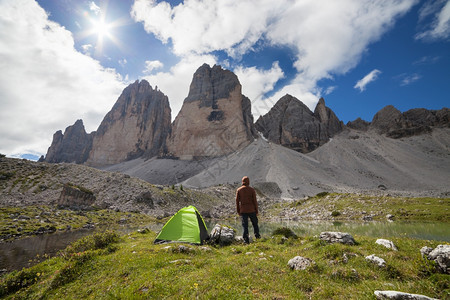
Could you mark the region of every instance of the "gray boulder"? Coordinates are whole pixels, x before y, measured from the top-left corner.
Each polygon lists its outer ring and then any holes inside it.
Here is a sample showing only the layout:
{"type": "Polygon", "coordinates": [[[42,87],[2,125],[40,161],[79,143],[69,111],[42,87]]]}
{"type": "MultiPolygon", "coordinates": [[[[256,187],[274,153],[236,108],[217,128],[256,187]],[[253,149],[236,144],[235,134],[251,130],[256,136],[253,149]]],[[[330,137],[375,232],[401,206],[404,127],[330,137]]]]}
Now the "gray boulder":
{"type": "Polygon", "coordinates": [[[385,299],[406,300],[436,300],[438,299],[428,297],[423,295],[416,294],[412,294],[395,291],[375,291],[374,293],[376,297],[376,299],[385,299]]]}
{"type": "Polygon", "coordinates": [[[386,265],[386,261],[383,259],[372,254],[366,257],[365,256],[366,261],[372,262],[380,267],[385,267],[386,265]]]}
{"type": "Polygon", "coordinates": [[[428,259],[433,260],[437,263],[439,270],[444,273],[450,274],[450,245],[439,245],[427,255],[428,259]]]}
{"type": "Polygon", "coordinates": [[[351,245],[355,245],[356,243],[354,239],[349,233],[337,232],[322,232],[319,237],[319,239],[330,243],[339,243],[351,245]]]}
{"type": "Polygon", "coordinates": [[[233,229],[229,227],[218,224],[216,224],[212,230],[210,234],[210,237],[211,241],[217,243],[221,245],[228,245],[232,243],[234,241],[235,233],[234,229],[233,229]]]}
{"type": "Polygon", "coordinates": [[[420,251],[422,258],[427,258],[429,254],[433,251],[433,248],[426,246],[425,246],[421,248],[420,251]]]}
{"type": "Polygon", "coordinates": [[[377,239],[376,241],[376,245],[377,244],[381,245],[389,249],[391,249],[395,251],[398,251],[398,249],[392,241],[384,239],[377,239]]]}
{"type": "Polygon", "coordinates": [[[299,256],[296,256],[288,261],[288,265],[291,269],[296,270],[304,270],[306,269],[314,263],[311,259],[299,256]]]}

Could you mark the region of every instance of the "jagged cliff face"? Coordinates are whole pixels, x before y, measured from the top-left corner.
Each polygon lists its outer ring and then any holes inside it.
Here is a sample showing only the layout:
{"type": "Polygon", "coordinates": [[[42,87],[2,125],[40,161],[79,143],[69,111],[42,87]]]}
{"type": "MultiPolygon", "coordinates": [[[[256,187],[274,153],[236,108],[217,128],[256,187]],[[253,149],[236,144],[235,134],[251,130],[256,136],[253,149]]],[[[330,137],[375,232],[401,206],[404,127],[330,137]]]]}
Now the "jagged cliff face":
{"type": "Polygon", "coordinates": [[[194,74],[188,97],[184,101],[183,105],[172,126],[172,132],[167,144],[168,155],[184,159],[190,159],[221,156],[235,151],[249,144],[256,135],[253,125],[253,118],[251,112],[251,104],[249,99],[242,95],[241,86],[236,75],[218,66],[211,67],[205,63],[194,74]]]}
{"type": "Polygon", "coordinates": [[[377,132],[379,134],[384,134],[389,137],[394,138],[399,138],[423,134],[431,132],[433,127],[450,127],[450,111],[447,107],[440,110],[429,110],[422,108],[411,109],[403,113],[402,113],[392,105],[388,105],[375,114],[371,122],[364,121],[359,118],[354,121],[346,123],[348,127],[354,129],[364,131],[369,130],[377,132]]]}
{"type": "Polygon", "coordinates": [[[67,127],[64,133],[60,130],[53,135],[53,140],[51,145],[48,149],[45,159],[46,162],[55,163],[63,162],[83,164],[87,159],[92,146],[93,134],[87,134],[84,127],[82,120],[78,120],[71,126],[67,127]]]}
{"type": "Polygon", "coordinates": [[[344,125],[325,104],[324,100],[320,99],[314,113],[305,105],[301,101],[290,95],[284,95],[266,115],[260,117],[255,124],[256,129],[262,133],[269,141],[288,147],[300,152],[305,153],[310,152],[328,141],[330,137],[343,130],[344,125]]]}
{"type": "Polygon", "coordinates": [[[164,147],[165,141],[170,132],[171,114],[168,98],[162,92],[152,88],[147,81],[143,80],[141,82],[137,81],[129,86],[124,90],[112,109],[104,118],[97,131],[94,138],[92,147],[87,164],[94,166],[99,166],[115,164],[127,160],[142,156],[147,157],[158,155],[164,147]]]}

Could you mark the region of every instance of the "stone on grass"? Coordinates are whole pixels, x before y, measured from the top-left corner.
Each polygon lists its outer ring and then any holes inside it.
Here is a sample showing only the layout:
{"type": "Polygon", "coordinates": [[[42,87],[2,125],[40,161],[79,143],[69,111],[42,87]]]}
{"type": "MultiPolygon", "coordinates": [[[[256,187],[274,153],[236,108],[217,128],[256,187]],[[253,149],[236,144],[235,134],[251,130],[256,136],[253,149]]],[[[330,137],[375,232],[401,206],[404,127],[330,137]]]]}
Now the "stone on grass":
{"type": "Polygon", "coordinates": [[[296,270],[304,270],[306,269],[314,263],[311,259],[302,257],[300,256],[296,256],[288,261],[288,265],[291,269],[296,270]]]}
{"type": "Polygon", "coordinates": [[[381,300],[382,299],[386,299],[405,300],[436,300],[438,299],[428,297],[423,295],[405,293],[397,291],[375,291],[374,293],[377,299],[381,300]]]}
{"type": "Polygon", "coordinates": [[[429,254],[433,251],[433,248],[426,246],[425,246],[421,248],[420,251],[422,258],[427,258],[429,254]]]}
{"type": "Polygon", "coordinates": [[[321,241],[322,240],[331,243],[339,243],[351,245],[355,245],[356,243],[354,239],[349,233],[337,232],[322,232],[319,237],[321,241]]]}
{"type": "Polygon", "coordinates": [[[387,214],[386,217],[387,220],[393,221],[395,218],[395,216],[391,214],[387,214]]]}
{"type": "MultiPolygon", "coordinates": [[[[238,243],[245,243],[245,239],[244,241],[243,236],[235,236],[234,241],[238,243]]],[[[250,235],[249,237],[249,243],[252,243],[253,241],[253,239],[250,235]]]]}
{"type": "Polygon", "coordinates": [[[232,243],[234,241],[235,233],[233,229],[229,227],[218,224],[216,224],[212,230],[210,234],[210,237],[211,241],[217,243],[221,245],[228,245],[232,243]]]}
{"type": "Polygon", "coordinates": [[[188,264],[192,261],[191,260],[185,259],[180,259],[172,261],[168,262],[170,263],[177,264],[188,264]]]}
{"type": "Polygon", "coordinates": [[[450,245],[439,245],[429,253],[427,257],[429,260],[433,260],[437,263],[439,271],[443,272],[444,273],[450,274],[450,245]]]}
{"type": "Polygon", "coordinates": [[[386,265],[386,261],[383,259],[372,254],[372,255],[365,257],[366,261],[369,261],[379,266],[380,267],[385,267],[386,265]]]}
{"type": "Polygon", "coordinates": [[[397,251],[398,251],[397,247],[395,245],[392,241],[385,239],[378,239],[376,240],[376,244],[377,244],[381,245],[389,249],[391,249],[397,251]]]}

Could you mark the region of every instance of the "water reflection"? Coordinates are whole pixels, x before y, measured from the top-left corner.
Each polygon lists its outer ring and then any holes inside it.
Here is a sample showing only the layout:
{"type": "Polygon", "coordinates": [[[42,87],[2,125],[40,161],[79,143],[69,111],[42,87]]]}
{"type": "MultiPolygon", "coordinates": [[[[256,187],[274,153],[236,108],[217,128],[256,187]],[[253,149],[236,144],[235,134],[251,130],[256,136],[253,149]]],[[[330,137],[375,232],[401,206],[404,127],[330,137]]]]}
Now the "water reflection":
{"type": "MultiPolygon", "coordinates": [[[[288,227],[294,231],[298,236],[307,235],[317,235],[324,231],[336,231],[347,232],[353,235],[362,235],[380,238],[399,237],[406,237],[427,240],[450,241],[450,226],[446,223],[403,222],[332,222],[318,221],[302,222],[287,220],[279,220],[275,222],[268,222],[260,221],[260,232],[264,235],[270,235],[277,227],[288,227]]],[[[230,226],[236,229],[238,235],[242,235],[242,227],[239,219],[232,221],[208,221],[206,224],[210,230],[215,223],[219,223],[230,226]]],[[[252,232],[251,224],[248,229],[252,232]]]]}
{"type": "MultiPolygon", "coordinates": [[[[323,231],[336,231],[347,232],[353,235],[362,235],[380,238],[405,237],[427,240],[434,240],[450,242],[450,226],[446,223],[401,222],[330,222],[318,221],[302,222],[287,220],[280,220],[267,222],[260,220],[260,231],[263,236],[269,236],[277,227],[288,227],[294,231],[297,235],[302,236],[318,235],[323,231]]],[[[59,250],[66,248],[68,244],[84,236],[95,232],[91,230],[75,230],[77,231],[62,232],[31,237],[7,243],[0,244],[0,270],[5,269],[8,271],[16,270],[36,264],[46,254],[53,257],[59,250]],[[36,258],[38,254],[39,259],[36,258]]],[[[236,219],[231,221],[215,220],[205,220],[209,232],[216,223],[228,225],[236,229],[238,235],[242,235],[242,228],[240,219],[236,219]]],[[[145,227],[157,232],[162,228],[163,224],[149,224],[145,227]]],[[[118,230],[124,233],[136,230],[138,228],[122,227],[118,230]]],[[[250,223],[249,228],[251,234],[253,230],[250,223]]]]}

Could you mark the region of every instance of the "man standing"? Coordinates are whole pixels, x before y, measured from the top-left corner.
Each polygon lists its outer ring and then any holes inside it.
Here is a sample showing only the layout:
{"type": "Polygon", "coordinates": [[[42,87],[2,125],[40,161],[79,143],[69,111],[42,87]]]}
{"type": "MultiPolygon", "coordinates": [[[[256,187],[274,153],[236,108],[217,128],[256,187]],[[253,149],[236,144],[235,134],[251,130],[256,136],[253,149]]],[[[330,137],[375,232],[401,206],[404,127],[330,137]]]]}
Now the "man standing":
{"type": "Polygon", "coordinates": [[[244,176],[242,179],[242,186],[236,190],[236,203],[237,213],[242,217],[243,235],[244,242],[247,244],[249,243],[248,220],[250,218],[254,230],[255,238],[260,238],[257,214],[258,216],[258,204],[256,198],[256,193],[254,189],[249,186],[250,181],[248,177],[244,176]]]}

